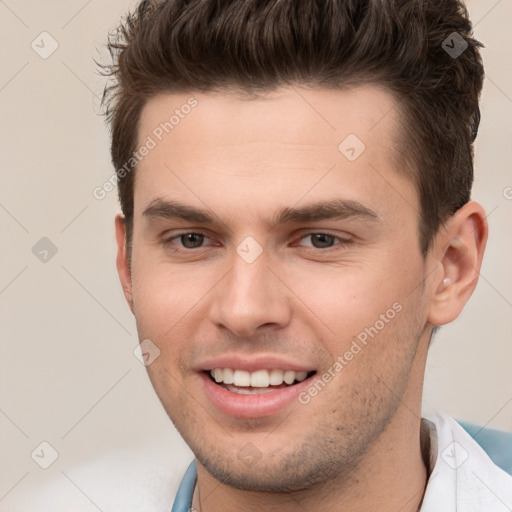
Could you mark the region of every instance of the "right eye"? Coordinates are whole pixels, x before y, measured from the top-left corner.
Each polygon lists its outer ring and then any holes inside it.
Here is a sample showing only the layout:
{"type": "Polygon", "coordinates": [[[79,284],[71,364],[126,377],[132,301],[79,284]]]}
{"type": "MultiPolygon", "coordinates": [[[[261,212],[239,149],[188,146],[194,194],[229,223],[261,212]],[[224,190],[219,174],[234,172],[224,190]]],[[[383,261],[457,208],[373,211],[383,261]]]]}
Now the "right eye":
{"type": "Polygon", "coordinates": [[[179,240],[179,245],[177,248],[173,247],[172,248],[177,251],[184,251],[196,249],[201,248],[203,243],[205,239],[209,239],[203,233],[193,232],[185,232],[175,235],[163,241],[165,246],[174,245],[179,240]]]}

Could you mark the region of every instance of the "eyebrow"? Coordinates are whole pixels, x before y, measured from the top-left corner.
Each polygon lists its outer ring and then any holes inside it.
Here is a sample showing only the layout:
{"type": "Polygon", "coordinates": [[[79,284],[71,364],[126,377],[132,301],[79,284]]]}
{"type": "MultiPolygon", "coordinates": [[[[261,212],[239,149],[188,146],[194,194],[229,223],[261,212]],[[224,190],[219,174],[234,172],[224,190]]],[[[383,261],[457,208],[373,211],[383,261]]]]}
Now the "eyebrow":
{"type": "MultiPolygon", "coordinates": [[[[332,219],[341,220],[353,218],[360,218],[364,220],[377,221],[381,220],[375,212],[357,201],[352,200],[334,199],[319,202],[299,207],[287,207],[276,213],[271,221],[274,226],[279,224],[315,222],[332,219]]],[[[200,224],[215,224],[215,216],[208,209],[202,209],[181,203],[175,200],[165,200],[157,198],[146,207],[142,213],[143,217],[154,219],[179,219],[200,224]]]]}
{"type": "Polygon", "coordinates": [[[381,220],[376,213],[357,201],[350,200],[334,199],[303,206],[304,207],[286,207],[274,217],[274,224],[315,222],[316,221],[333,219],[342,220],[352,218],[360,218],[375,221],[381,220]]]}

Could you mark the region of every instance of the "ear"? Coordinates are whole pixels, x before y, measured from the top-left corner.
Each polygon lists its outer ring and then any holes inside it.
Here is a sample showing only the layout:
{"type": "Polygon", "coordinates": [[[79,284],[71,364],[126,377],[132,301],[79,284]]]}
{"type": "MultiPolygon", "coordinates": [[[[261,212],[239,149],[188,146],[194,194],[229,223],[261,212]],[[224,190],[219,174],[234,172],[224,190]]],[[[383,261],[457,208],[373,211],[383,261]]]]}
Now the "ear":
{"type": "Polygon", "coordinates": [[[134,310],[132,292],[132,286],[130,265],[126,245],[126,224],[124,215],[118,213],[115,218],[115,230],[117,246],[117,255],[116,264],[119,277],[121,282],[125,297],[133,314],[134,310]]]}
{"type": "Polygon", "coordinates": [[[433,284],[435,292],[431,300],[428,321],[434,325],[444,325],[456,319],[473,292],[477,284],[488,233],[488,229],[485,212],[480,204],[470,201],[455,213],[438,235],[435,244],[436,259],[441,263],[442,272],[436,273],[436,280],[433,284]]]}

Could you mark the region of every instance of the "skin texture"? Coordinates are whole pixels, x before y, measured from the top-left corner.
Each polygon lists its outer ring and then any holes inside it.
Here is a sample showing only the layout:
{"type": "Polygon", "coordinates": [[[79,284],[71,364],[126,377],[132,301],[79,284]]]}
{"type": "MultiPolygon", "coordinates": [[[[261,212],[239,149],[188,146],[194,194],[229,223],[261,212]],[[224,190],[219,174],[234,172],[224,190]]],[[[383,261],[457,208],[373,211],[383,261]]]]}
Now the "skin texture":
{"type": "Polygon", "coordinates": [[[126,298],[135,316],[140,340],[151,339],[162,353],[147,369],[152,383],[168,415],[196,456],[199,475],[193,506],[200,511],[245,510],[342,510],[417,511],[428,476],[420,449],[421,392],[432,325],[444,325],[457,317],[475,287],[488,232],[482,206],[472,201],[457,212],[439,232],[427,257],[422,258],[418,237],[418,197],[413,184],[397,166],[394,140],[401,122],[392,96],[382,89],[369,85],[343,91],[286,87],[252,100],[232,92],[168,94],[152,97],[143,110],[139,127],[139,143],[193,95],[198,105],[147,154],[136,171],[132,260],[127,259],[123,216],[116,216],[117,265],[126,298]],[[261,418],[233,418],[216,409],[203,391],[198,370],[207,358],[233,353],[242,357],[272,354],[315,369],[322,376],[350,347],[356,336],[381,318],[396,303],[399,311],[325,387],[305,405],[297,401],[276,414],[261,418]],[[375,218],[360,217],[274,224],[276,211],[336,199],[354,201],[375,213],[375,218]],[[145,216],[143,211],[155,200],[172,200],[210,211],[214,224],[145,216]],[[337,147],[350,134],[356,134],[367,148],[355,161],[349,161],[337,147]],[[250,264],[235,251],[248,235],[256,240],[263,252],[250,264]],[[185,232],[204,233],[203,245],[188,249],[178,235],[185,232]],[[240,457],[249,447],[256,455],[250,463],[240,457]],[[310,233],[326,233],[333,235],[319,240],[310,233]]]}

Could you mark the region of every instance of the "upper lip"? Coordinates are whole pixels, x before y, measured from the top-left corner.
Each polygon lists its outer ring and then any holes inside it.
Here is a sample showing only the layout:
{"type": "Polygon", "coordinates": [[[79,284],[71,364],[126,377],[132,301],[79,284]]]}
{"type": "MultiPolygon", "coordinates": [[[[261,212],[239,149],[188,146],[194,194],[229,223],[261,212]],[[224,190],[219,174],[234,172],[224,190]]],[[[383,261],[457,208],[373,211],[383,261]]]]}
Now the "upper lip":
{"type": "Polygon", "coordinates": [[[310,372],[316,370],[311,365],[295,362],[276,355],[247,356],[235,355],[226,355],[208,359],[199,364],[197,368],[200,371],[208,371],[217,368],[227,368],[247,371],[252,372],[265,369],[269,370],[276,369],[296,371],[305,371],[310,372]]]}

